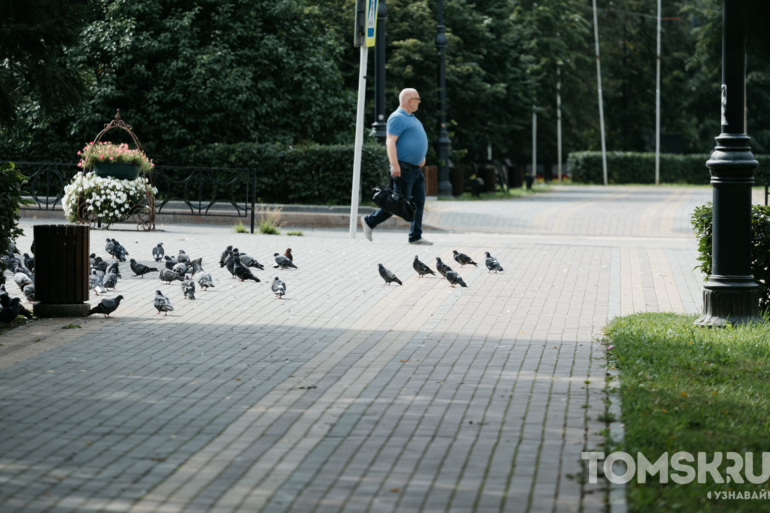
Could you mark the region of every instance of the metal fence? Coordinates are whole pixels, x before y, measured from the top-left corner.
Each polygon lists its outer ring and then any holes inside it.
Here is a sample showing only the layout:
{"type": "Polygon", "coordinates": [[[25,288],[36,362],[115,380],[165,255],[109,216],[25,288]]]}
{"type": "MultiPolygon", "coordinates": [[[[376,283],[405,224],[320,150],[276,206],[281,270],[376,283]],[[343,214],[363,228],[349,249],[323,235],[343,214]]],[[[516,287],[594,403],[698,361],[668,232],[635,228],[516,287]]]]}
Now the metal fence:
{"type": "MultiPolygon", "coordinates": [[[[256,168],[216,168],[185,166],[158,166],[154,168],[151,178],[152,183],[158,190],[156,197],[156,214],[171,213],[177,215],[230,217],[237,218],[251,218],[251,233],[254,233],[256,193],[256,168]]],[[[28,181],[24,188],[24,195],[32,198],[33,204],[20,207],[24,210],[49,210],[60,209],[65,187],[79,171],[76,164],[56,162],[43,162],[13,161],[17,170],[27,177],[28,181]]]]}

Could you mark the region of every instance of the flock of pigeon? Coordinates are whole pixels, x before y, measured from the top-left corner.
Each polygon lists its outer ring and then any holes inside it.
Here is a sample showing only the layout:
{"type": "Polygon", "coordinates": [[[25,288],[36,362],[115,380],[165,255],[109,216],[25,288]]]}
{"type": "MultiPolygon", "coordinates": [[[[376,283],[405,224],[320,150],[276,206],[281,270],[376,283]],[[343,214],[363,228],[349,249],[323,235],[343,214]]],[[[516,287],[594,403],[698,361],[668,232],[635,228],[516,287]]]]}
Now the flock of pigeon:
{"type": "MultiPolygon", "coordinates": [[[[442,279],[447,279],[453,289],[457,285],[463,287],[467,287],[467,285],[457,272],[453,271],[447,264],[443,263],[439,257],[436,257],[436,268],[442,276],[442,279]]],[[[385,268],[382,264],[378,264],[379,268],[379,273],[387,286],[394,282],[403,285],[399,278],[391,271],[385,268]]],[[[415,255],[413,263],[413,267],[421,279],[425,275],[436,275],[433,271],[415,255]]],[[[485,264],[489,272],[502,272],[503,268],[499,263],[489,252],[485,252],[486,257],[485,264]]],[[[472,265],[477,267],[477,264],[468,256],[453,249],[453,256],[455,261],[459,263],[463,268],[466,265],[472,265]]]]}
{"type": "MultiPolygon", "coordinates": [[[[203,270],[201,258],[193,260],[181,249],[176,257],[165,255],[162,242],[152,249],[153,261],[164,264],[160,269],[142,264],[132,258],[129,265],[136,278],[156,272],[158,277],[165,285],[179,280],[184,299],[195,300],[196,284],[204,291],[215,286],[211,274],[203,270]]],[[[105,294],[110,289],[115,290],[118,280],[122,278],[119,263],[125,262],[129,252],[116,240],[107,237],[105,251],[117,261],[108,263],[94,253],[90,255],[89,287],[97,296],[105,294]]],[[[8,255],[2,258],[7,268],[14,272],[14,281],[30,303],[35,301],[34,286],[34,241],[31,248],[33,258],[24,252],[23,259],[13,256],[21,254],[12,242],[8,255]]],[[[222,251],[219,263],[221,268],[226,268],[235,280],[261,282],[250,269],[266,269],[256,259],[231,246],[222,251]]],[[[19,315],[31,318],[32,314],[22,306],[19,298],[11,299],[4,285],[0,285],[0,322],[9,323],[19,315]]],[[[114,298],[106,298],[89,311],[89,315],[101,314],[107,317],[118,308],[124,296],[120,295],[114,298]]],[[[467,287],[461,276],[437,257],[436,269],[450,284],[453,289],[456,285],[467,287]]],[[[275,269],[297,269],[290,248],[284,254],[274,253],[275,269]]],[[[159,315],[162,311],[166,315],[174,309],[169,299],[157,289],[153,304],[159,315]]],[[[403,285],[402,281],[391,271],[378,263],[380,275],[388,286],[393,282],[403,285]]],[[[415,256],[412,266],[421,278],[427,275],[435,275],[434,271],[415,256]]],[[[286,294],[286,284],[276,276],[272,283],[272,291],[279,300],[286,294]]],[[[486,252],[485,264],[489,272],[502,272],[503,268],[496,259],[486,252]]],[[[462,266],[477,265],[469,256],[454,250],[454,260],[462,266]]]]}

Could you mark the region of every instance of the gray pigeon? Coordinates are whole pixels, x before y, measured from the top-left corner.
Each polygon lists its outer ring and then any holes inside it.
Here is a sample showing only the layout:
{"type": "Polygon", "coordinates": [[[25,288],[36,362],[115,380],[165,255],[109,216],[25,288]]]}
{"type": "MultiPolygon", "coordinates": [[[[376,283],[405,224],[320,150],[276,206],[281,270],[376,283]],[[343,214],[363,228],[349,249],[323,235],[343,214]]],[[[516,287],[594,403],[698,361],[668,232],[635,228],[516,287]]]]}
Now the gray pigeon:
{"type": "Polygon", "coordinates": [[[15,272],[20,272],[26,275],[30,280],[34,281],[34,276],[28,269],[24,267],[19,264],[15,266],[15,272]]]}
{"type": "Polygon", "coordinates": [[[25,286],[23,290],[23,292],[29,303],[35,302],[35,286],[34,284],[30,284],[26,286],[25,286]]]}
{"type": "Polygon", "coordinates": [[[220,268],[225,267],[228,257],[230,257],[233,247],[234,246],[228,246],[222,253],[220,259],[220,268]]]}
{"type": "Polygon", "coordinates": [[[0,322],[6,324],[6,326],[10,326],[10,324],[19,314],[22,308],[20,302],[20,298],[14,298],[9,301],[7,306],[4,305],[0,311],[0,322]]]}
{"type": "Polygon", "coordinates": [[[485,252],[486,257],[485,264],[488,269],[488,272],[494,271],[496,272],[500,271],[502,273],[503,269],[499,263],[489,252],[485,252]]]}
{"type": "Polygon", "coordinates": [[[286,294],[286,284],[277,277],[275,277],[271,287],[276,296],[280,299],[282,299],[282,296],[286,294]]]}
{"type": "Polygon", "coordinates": [[[174,311],[168,298],[163,295],[160,290],[156,290],[156,295],[154,299],[154,307],[158,310],[158,314],[163,311],[166,316],[168,311],[174,311]]]}
{"type": "Polygon", "coordinates": [[[450,283],[452,288],[459,284],[462,287],[467,287],[467,286],[459,274],[454,271],[449,270],[446,274],[446,279],[450,283]]]}
{"type": "Polygon", "coordinates": [[[172,271],[176,272],[178,274],[182,275],[182,276],[186,274],[188,269],[188,266],[186,262],[178,262],[172,269],[172,271]]]}
{"type": "MultiPolygon", "coordinates": [[[[21,254],[20,252],[13,241],[9,241],[9,251],[13,254],[21,254]]],[[[34,250],[33,253],[34,255],[34,250]]]]}
{"type": "Polygon", "coordinates": [[[445,278],[447,272],[452,270],[449,266],[443,263],[439,257],[436,258],[437,264],[436,262],[436,267],[439,273],[445,278]]]}
{"type": "Polygon", "coordinates": [[[34,270],[35,264],[35,260],[32,256],[31,258],[27,253],[24,253],[23,256],[24,261],[24,265],[27,269],[32,270],[34,270]]]}
{"type": "Polygon", "coordinates": [[[477,264],[468,256],[462,253],[460,253],[455,250],[453,250],[454,259],[463,266],[466,265],[472,265],[477,266],[477,264]]]}
{"type": "Polygon", "coordinates": [[[92,268],[89,269],[89,275],[91,271],[93,271],[102,279],[104,279],[105,275],[105,272],[98,269],[96,269],[92,267],[92,268]]]}
{"type": "Polygon", "coordinates": [[[400,286],[404,284],[396,277],[396,275],[387,269],[381,264],[378,264],[380,276],[385,280],[385,285],[390,285],[391,282],[397,282],[400,286]]]}
{"type": "Polygon", "coordinates": [[[233,256],[234,260],[234,275],[242,282],[245,280],[252,280],[258,283],[260,280],[246,267],[241,263],[240,258],[238,254],[234,252],[233,256]]]}
{"type": "Polygon", "coordinates": [[[171,270],[166,269],[162,269],[159,273],[160,280],[166,282],[166,284],[170,284],[173,281],[177,280],[182,281],[183,277],[175,272],[171,270]]]}
{"type": "Polygon", "coordinates": [[[9,296],[4,284],[0,284],[0,297],[5,296],[9,296]]]}
{"type": "Polygon", "coordinates": [[[160,262],[163,258],[164,254],[163,244],[162,243],[158,243],[158,244],[154,249],[153,247],[152,253],[153,257],[156,262],[160,262]]]}
{"type": "Polygon", "coordinates": [[[435,273],[425,264],[419,260],[416,254],[413,262],[413,266],[414,270],[418,273],[419,277],[430,274],[435,276],[435,273]]]}
{"type": "Polygon", "coordinates": [[[168,270],[173,269],[174,266],[178,264],[175,258],[168,255],[164,256],[165,261],[165,265],[168,270]]]}
{"type": "Polygon", "coordinates": [[[14,276],[14,281],[22,292],[25,287],[33,283],[33,281],[27,274],[20,271],[21,268],[17,267],[14,276]]]}
{"type": "Polygon", "coordinates": [[[133,272],[137,274],[132,276],[141,276],[143,279],[143,275],[152,272],[158,272],[158,269],[149,267],[144,265],[137,262],[133,259],[130,259],[130,266],[133,272]]]}
{"type": "Polygon", "coordinates": [[[114,258],[115,254],[114,253],[114,242],[109,238],[107,238],[106,241],[105,251],[114,258]]]}
{"type": "Polygon", "coordinates": [[[290,259],[285,256],[281,255],[278,253],[274,253],[275,260],[279,268],[283,269],[292,268],[297,269],[297,268],[290,259]]]}
{"type": "Polygon", "coordinates": [[[112,239],[114,247],[114,256],[120,260],[125,263],[126,257],[129,253],[116,239],[112,239]]]}
{"type": "Polygon", "coordinates": [[[107,293],[103,285],[103,281],[101,277],[97,274],[95,269],[91,269],[91,274],[89,278],[89,289],[93,290],[97,296],[101,293],[103,294],[107,293]]]}
{"type": "Polygon", "coordinates": [[[112,270],[106,274],[103,280],[103,284],[106,289],[112,289],[114,290],[117,284],[118,280],[118,275],[112,270]]]}
{"type": "Polygon", "coordinates": [[[193,275],[193,279],[197,281],[202,290],[206,290],[210,287],[214,287],[213,281],[211,275],[204,271],[200,263],[195,263],[193,267],[194,267],[193,275]]]}
{"type": "Polygon", "coordinates": [[[93,267],[103,272],[105,272],[109,264],[102,259],[101,257],[97,256],[94,260],[93,267]]]}
{"type": "Polygon", "coordinates": [[[188,289],[191,289],[191,291],[194,295],[195,288],[195,284],[188,274],[181,283],[181,288],[186,300],[188,293],[188,289]]]}
{"type": "Polygon", "coordinates": [[[124,296],[120,295],[113,299],[104,299],[98,304],[93,308],[89,310],[88,315],[99,314],[103,314],[107,318],[118,308],[123,297],[124,296]]]}
{"type": "Polygon", "coordinates": [[[239,253],[241,263],[246,267],[254,267],[264,271],[264,266],[255,259],[251,257],[244,253],[239,253]]]}
{"type": "Polygon", "coordinates": [[[96,255],[97,254],[93,253],[89,255],[89,265],[92,266],[93,266],[95,262],[96,255]]]}
{"type": "Polygon", "coordinates": [[[105,272],[106,275],[111,274],[109,273],[113,272],[119,277],[117,278],[122,278],[121,274],[120,273],[119,263],[117,262],[113,262],[115,263],[110,264],[105,272]]]}
{"type": "Polygon", "coordinates": [[[177,258],[177,262],[181,262],[188,263],[191,261],[184,251],[180,249],[177,258]]]}

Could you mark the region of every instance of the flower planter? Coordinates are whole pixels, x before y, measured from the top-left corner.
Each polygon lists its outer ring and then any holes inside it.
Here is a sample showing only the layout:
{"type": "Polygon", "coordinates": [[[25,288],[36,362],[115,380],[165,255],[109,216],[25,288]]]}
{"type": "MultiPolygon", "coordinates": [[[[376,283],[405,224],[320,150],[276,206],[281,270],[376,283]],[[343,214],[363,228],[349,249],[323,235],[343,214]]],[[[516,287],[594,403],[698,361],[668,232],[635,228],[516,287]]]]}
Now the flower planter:
{"type": "Polygon", "coordinates": [[[93,164],[93,170],[95,175],[101,177],[111,177],[124,180],[134,180],[139,177],[141,170],[141,166],[137,164],[121,163],[111,163],[97,162],[93,164]]]}

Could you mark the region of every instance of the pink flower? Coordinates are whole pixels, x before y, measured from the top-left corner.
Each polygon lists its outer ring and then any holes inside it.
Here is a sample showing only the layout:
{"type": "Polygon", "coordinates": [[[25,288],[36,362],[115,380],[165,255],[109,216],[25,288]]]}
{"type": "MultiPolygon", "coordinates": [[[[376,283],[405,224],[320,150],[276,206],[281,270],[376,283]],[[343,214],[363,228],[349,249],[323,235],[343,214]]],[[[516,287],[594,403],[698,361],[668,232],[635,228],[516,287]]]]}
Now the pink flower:
{"type": "Polygon", "coordinates": [[[104,156],[102,153],[99,158],[102,159],[104,158],[104,156]]]}
{"type": "Polygon", "coordinates": [[[111,157],[110,155],[109,160],[111,160],[112,162],[113,159],[112,155],[111,157]]]}
{"type": "Polygon", "coordinates": [[[82,169],[82,162],[80,162],[79,164],[78,162],[78,167],[81,167],[82,169]]]}
{"type": "Polygon", "coordinates": [[[81,155],[81,151],[79,151],[78,150],[77,155],[81,155]]]}

